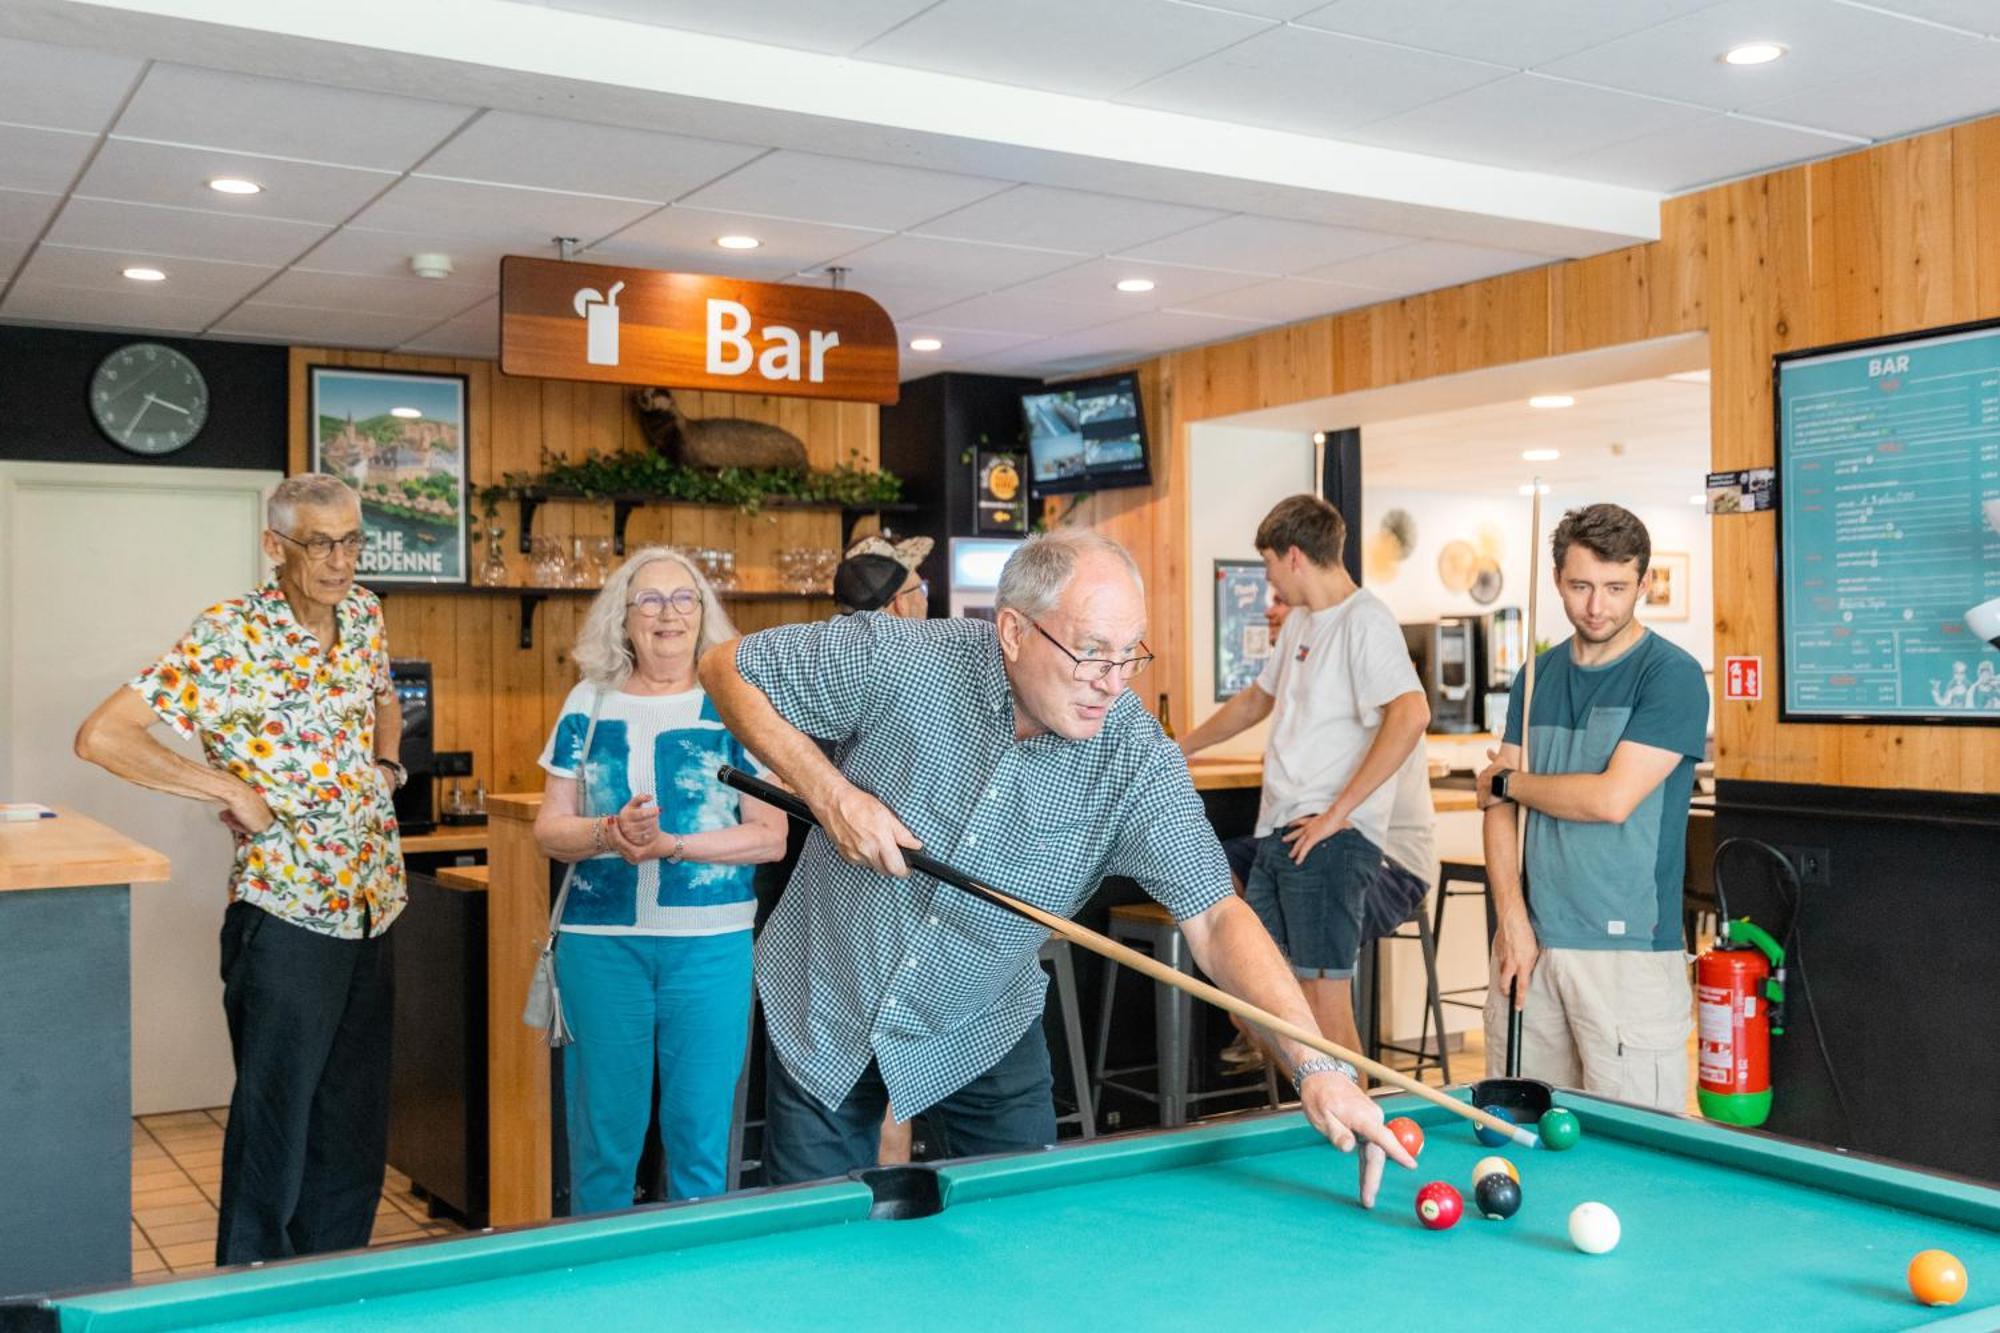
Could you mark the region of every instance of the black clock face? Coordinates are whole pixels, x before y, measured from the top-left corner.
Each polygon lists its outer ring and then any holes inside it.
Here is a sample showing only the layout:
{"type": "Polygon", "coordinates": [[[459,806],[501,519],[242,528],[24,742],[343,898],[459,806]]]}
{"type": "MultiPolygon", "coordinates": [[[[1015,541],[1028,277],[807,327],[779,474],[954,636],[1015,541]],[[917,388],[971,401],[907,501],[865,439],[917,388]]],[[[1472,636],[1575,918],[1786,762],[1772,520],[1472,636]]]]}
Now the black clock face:
{"type": "Polygon", "coordinates": [[[111,352],[97,368],[90,387],[91,409],[98,426],[113,443],[140,455],[157,456],[172,453],[192,442],[205,424],[209,402],[206,383],[194,363],[178,351],[157,343],[134,343],[111,352]]]}

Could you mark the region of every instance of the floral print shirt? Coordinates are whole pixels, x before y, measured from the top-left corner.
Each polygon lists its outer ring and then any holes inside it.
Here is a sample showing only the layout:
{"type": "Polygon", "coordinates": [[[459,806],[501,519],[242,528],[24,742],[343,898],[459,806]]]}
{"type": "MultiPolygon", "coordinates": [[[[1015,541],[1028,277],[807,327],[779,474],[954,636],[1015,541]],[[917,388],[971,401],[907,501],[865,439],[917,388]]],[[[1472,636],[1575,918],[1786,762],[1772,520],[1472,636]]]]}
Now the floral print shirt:
{"type": "Polygon", "coordinates": [[[296,617],[275,578],[245,597],[225,601],[200,614],[182,641],[130,682],[158,716],[182,735],[199,741],[209,764],[234,774],[261,793],[276,819],[261,835],[237,836],[231,881],[233,896],[300,927],[342,939],[382,934],[406,904],[405,879],[390,782],[374,761],[375,698],[392,688],[381,607],[374,595],[356,585],[336,608],[335,641],[330,654],[296,617]]]}

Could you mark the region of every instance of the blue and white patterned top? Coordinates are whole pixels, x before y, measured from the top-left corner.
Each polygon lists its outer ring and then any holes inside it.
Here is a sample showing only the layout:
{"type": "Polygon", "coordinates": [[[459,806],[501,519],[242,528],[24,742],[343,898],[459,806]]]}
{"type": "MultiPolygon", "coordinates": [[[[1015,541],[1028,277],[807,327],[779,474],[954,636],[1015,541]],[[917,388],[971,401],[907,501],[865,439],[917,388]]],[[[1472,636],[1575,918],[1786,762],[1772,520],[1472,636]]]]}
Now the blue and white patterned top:
{"type": "MultiPolygon", "coordinates": [[[[1073,916],[1106,874],[1128,875],[1183,921],[1231,895],[1228,867],[1178,749],[1129,690],[1118,697],[1097,737],[1080,742],[1045,734],[1017,741],[1012,696],[994,626],[980,620],[904,620],[866,613],[752,633],[738,647],[737,667],[794,727],[837,746],[840,767],[855,784],[881,798],[923,842],[929,854],[1049,912],[1073,916]]],[[[991,1068],[1041,1016],[1047,979],[1035,959],[1047,931],[993,904],[918,874],[903,881],[846,863],[817,829],[758,942],[757,979],[771,1041],[793,1078],[827,1106],[837,1106],[875,1059],[898,1117],[917,1115],[991,1068]]]]}
{"type": "MultiPolygon", "coordinates": [[[[650,794],[659,802],[662,835],[685,834],[733,826],[740,822],[740,794],[716,780],[717,769],[725,764],[757,772],[754,761],[721,722],[704,691],[698,688],[679,694],[653,696],[605,692],[583,777],[583,811],[599,816],[618,812],[634,794],[650,794]]],[[[698,936],[751,929],[755,914],[752,866],[647,860],[635,867],[613,852],[578,863],[561,929],[578,934],[698,936]]],[[[549,774],[575,780],[597,686],[585,682],[572,689],[539,762],[549,774]]]]}

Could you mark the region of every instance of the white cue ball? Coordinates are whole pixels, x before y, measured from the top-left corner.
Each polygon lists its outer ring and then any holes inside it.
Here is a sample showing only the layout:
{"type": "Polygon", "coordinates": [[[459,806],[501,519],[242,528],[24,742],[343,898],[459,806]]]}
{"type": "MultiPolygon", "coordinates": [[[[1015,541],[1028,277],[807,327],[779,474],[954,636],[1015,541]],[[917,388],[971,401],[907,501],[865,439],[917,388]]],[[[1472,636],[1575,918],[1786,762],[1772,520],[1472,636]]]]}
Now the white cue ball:
{"type": "Polygon", "coordinates": [[[1574,1247],[1583,1253],[1596,1255],[1608,1253],[1618,1245],[1621,1235],[1621,1225],[1618,1217],[1612,1209],[1600,1202],[1586,1202],[1576,1206],[1568,1217],[1568,1233],[1574,1247]]]}

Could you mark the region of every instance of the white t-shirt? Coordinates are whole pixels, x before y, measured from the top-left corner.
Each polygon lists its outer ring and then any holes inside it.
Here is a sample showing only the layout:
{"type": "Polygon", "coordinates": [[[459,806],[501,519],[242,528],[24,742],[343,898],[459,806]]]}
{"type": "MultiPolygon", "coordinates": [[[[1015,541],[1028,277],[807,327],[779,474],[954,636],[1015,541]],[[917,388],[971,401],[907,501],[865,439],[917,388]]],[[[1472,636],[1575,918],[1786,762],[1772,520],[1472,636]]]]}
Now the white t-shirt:
{"type": "MultiPolygon", "coordinates": [[[[1256,834],[1264,836],[1294,820],[1324,811],[1345,787],[1375,740],[1387,702],[1421,688],[1400,626],[1385,603],[1363,588],[1341,602],[1316,612],[1296,611],[1285,619],[1277,644],[1256,684],[1275,699],[1256,834]]],[[[1396,784],[1392,775],[1353,812],[1351,823],[1380,848],[1385,845],[1396,784]]]]}
{"type": "Polygon", "coordinates": [[[1404,764],[1385,786],[1393,789],[1392,807],[1385,842],[1380,844],[1385,855],[1435,888],[1440,874],[1440,863],[1436,848],[1436,817],[1425,747],[1420,740],[1404,764]]]}

